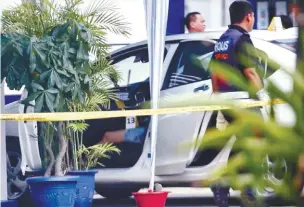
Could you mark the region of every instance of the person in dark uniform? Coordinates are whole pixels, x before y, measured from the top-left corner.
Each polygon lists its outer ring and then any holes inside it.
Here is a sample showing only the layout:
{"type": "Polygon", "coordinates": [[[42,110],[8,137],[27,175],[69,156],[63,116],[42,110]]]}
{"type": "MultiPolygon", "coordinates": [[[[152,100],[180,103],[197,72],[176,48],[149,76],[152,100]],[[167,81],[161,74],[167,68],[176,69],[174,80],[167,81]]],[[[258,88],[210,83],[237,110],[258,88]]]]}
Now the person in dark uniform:
{"type": "MultiPolygon", "coordinates": [[[[239,0],[232,3],[229,9],[230,13],[231,23],[228,30],[222,35],[215,45],[214,52],[212,59],[213,62],[219,62],[223,65],[227,64],[228,65],[234,68],[243,75],[248,81],[248,83],[254,85],[258,91],[263,88],[263,85],[260,77],[257,72],[258,57],[257,54],[254,54],[256,51],[251,40],[248,32],[252,31],[255,19],[251,3],[247,1],[243,0],[239,0]]],[[[217,74],[212,76],[212,82],[214,90],[220,92],[229,92],[240,91],[242,90],[235,86],[223,77],[217,74]]]]}
{"type": "MultiPolygon", "coordinates": [[[[252,41],[249,34],[252,31],[255,20],[255,18],[251,2],[244,0],[235,0],[230,6],[229,10],[230,14],[231,24],[226,32],[224,32],[216,43],[210,65],[213,89],[215,93],[223,94],[227,96],[231,95],[232,98],[237,96],[241,98],[249,98],[250,96],[248,92],[246,92],[234,84],[226,77],[218,73],[213,72],[211,71],[217,67],[223,67],[227,66],[233,69],[236,73],[240,74],[244,77],[248,84],[254,87],[258,91],[257,98],[261,98],[267,95],[264,90],[262,81],[258,72],[259,66],[259,61],[258,50],[254,48],[252,41]]],[[[218,185],[211,186],[214,196],[215,204],[221,207],[228,207],[229,187],[228,185],[218,185]]],[[[223,119],[230,124],[233,120],[233,118],[224,112],[219,110],[217,120],[223,119]]],[[[254,201],[254,197],[250,191],[245,193],[252,196],[254,201]]]]}

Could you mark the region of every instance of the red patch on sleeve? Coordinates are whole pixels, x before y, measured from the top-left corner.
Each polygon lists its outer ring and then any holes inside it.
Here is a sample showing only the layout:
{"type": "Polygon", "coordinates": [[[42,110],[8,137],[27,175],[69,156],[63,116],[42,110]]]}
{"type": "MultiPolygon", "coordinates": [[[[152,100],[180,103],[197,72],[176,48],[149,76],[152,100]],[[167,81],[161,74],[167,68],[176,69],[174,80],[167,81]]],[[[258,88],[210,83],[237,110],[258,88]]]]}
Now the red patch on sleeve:
{"type": "Polygon", "coordinates": [[[219,54],[215,54],[215,59],[220,60],[225,60],[229,58],[229,55],[225,53],[217,53],[219,54]]]}

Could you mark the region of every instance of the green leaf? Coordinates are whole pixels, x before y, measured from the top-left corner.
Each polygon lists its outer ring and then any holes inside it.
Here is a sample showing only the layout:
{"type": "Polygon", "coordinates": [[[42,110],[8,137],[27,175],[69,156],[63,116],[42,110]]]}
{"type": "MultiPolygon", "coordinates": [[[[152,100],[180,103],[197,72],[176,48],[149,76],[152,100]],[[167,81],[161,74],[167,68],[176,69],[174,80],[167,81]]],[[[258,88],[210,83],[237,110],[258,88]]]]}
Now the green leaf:
{"type": "Polygon", "coordinates": [[[46,92],[45,95],[45,99],[47,106],[49,110],[49,111],[54,112],[54,109],[53,111],[55,104],[55,96],[53,94],[46,92]]]}
{"type": "Polygon", "coordinates": [[[91,80],[89,76],[90,75],[86,75],[84,81],[85,84],[89,83],[91,80]]]}
{"type": "MultiPolygon", "coordinates": [[[[72,67],[71,68],[71,63],[69,59],[69,54],[63,54],[65,55],[61,58],[63,58],[63,68],[66,68],[71,69],[72,67]]],[[[66,53],[66,51],[64,52],[66,53]]]]}
{"type": "Polygon", "coordinates": [[[50,79],[50,83],[51,85],[49,86],[53,87],[55,84],[61,91],[63,88],[63,83],[60,77],[55,69],[53,69],[51,73],[50,79]]]}
{"type": "Polygon", "coordinates": [[[83,40],[86,42],[91,42],[91,38],[92,40],[90,32],[85,28],[84,27],[80,29],[80,36],[82,39],[83,40]]]}
{"type": "Polygon", "coordinates": [[[30,71],[31,73],[35,71],[37,65],[36,64],[36,56],[34,52],[34,51],[31,50],[30,57],[30,71]]]}
{"type": "MultiPolygon", "coordinates": [[[[76,40],[77,36],[77,26],[74,22],[72,25],[72,30],[71,28],[72,34],[72,39],[75,40],[76,40]]],[[[75,52],[76,54],[76,51],[75,52]]]]}
{"type": "Polygon", "coordinates": [[[74,89],[73,90],[72,100],[75,100],[77,96],[78,92],[78,86],[75,85],[74,89]]]}
{"type": "Polygon", "coordinates": [[[36,98],[42,94],[41,90],[40,92],[33,93],[31,94],[25,99],[21,102],[22,104],[27,105],[32,101],[36,99],[36,98]]]}
{"type": "Polygon", "coordinates": [[[85,43],[82,42],[81,41],[78,49],[77,52],[77,61],[87,61],[89,60],[89,56],[88,51],[85,47],[85,43]]]}
{"type": "Polygon", "coordinates": [[[130,35],[129,31],[130,31],[129,23],[125,21],[125,18],[118,12],[117,12],[116,8],[113,4],[113,2],[104,0],[103,1],[99,1],[95,0],[96,1],[92,1],[92,4],[88,12],[88,16],[90,14],[89,18],[92,25],[98,25],[98,27],[103,29],[100,31],[109,31],[117,34],[121,34],[126,36],[130,35]],[[97,2],[101,4],[95,7],[93,2],[97,2]]]}
{"type": "Polygon", "coordinates": [[[61,91],[63,88],[63,84],[64,84],[59,75],[57,74],[59,73],[55,73],[55,81],[57,86],[61,91]]]}
{"type": "Polygon", "coordinates": [[[69,92],[70,91],[75,87],[75,83],[71,83],[65,88],[65,92],[69,92]]]}
{"type": "Polygon", "coordinates": [[[52,71],[53,70],[49,70],[44,72],[40,75],[40,80],[42,80],[42,81],[46,79],[48,77],[49,77],[52,71]]]}
{"type": "Polygon", "coordinates": [[[55,107],[53,107],[57,110],[55,111],[62,111],[65,104],[64,94],[63,96],[63,94],[59,92],[59,94],[58,92],[56,98],[55,103],[55,107]]]}
{"type": "Polygon", "coordinates": [[[77,73],[75,73],[74,78],[75,76],[74,80],[76,85],[80,85],[80,79],[77,73]]]}
{"type": "Polygon", "coordinates": [[[71,47],[71,49],[70,47],[68,51],[70,52],[68,53],[76,54],[77,52],[77,50],[76,49],[71,47]]]}
{"type": "Polygon", "coordinates": [[[47,56],[45,52],[46,52],[48,51],[44,49],[48,49],[47,48],[45,43],[41,43],[36,45],[35,46],[35,50],[37,53],[41,61],[46,65],[50,64],[46,62],[47,60],[47,56]]]}
{"type": "Polygon", "coordinates": [[[49,88],[47,91],[48,93],[57,94],[59,92],[58,89],[53,88],[49,88]]]}
{"type": "Polygon", "coordinates": [[[30,80],[29,75],[25,70],[21,75],[20,79],[21,83],[22,83],[26,86],[28,86],[30,84],[30,80]]]}
{"type": "Polygon", "coordinates": [[[70,22],[66,23],[65,24],[56,26],[53,30],[52,33],[53,38],[58,39],[62,37],[67,31],[68,27],[70,26],[70,22]]]}
{"type": "Polygon", "coordinates": [[[61,70],[60,69],[56,70],[57,73],[62,75],[66,77],[70,77],[70,75],[65,71],[67,70],[61,70]]]}
{"type": "Polygon", "coordinates": [[[54,110],[55,108],[57,112],[58,111],[60,99],[60,93],[61,92],[57,93],[55,101],[55,103],[54,110]]]}
{"type": "Polygon", "coordinates": [[[55,77],[56,79],[55,74],[56,72],[53,70],[51,70],[51,72],[49,80],[49,87],[53,87],[54,86],[56,82],[55,81],[55,77]]]}
{"type": "Polygon", "coordinates": [[[33,88],[34,89],[40,90],[43,91],[44,89],[40,84],[33,82],[32,81],[31,85],[33,88]]]}
{"type": "Polygon", "coordinates": [[[80,88],[78,91],[78,98],[80,102],[80,103],[84,104],[85,102],[85,94],[83,91],[82,92],[80,88]]]}
{"type": "Polygon", "coordinates": [[[71,129],[73,132],[83,132],[90,126],[86,123],[82,122],[71,122],[73,123],[69,123],[67,126],[67,128],[71,129]]]}
{"type": "Polygon", "coordinates": [[[90,70],[90,65],[87,63],[83,64],[83,67],[82,68],[84,72],[83,74],[88,75],[86,74],[90,74],[91,68],[90,70]]]}
{"type": "Polygon", "coordinates": [[[44,93],[41,93],[37,99],[35,101],[35,112],[41,112],[41,111],[43,107],[44,99],[44,95],[45,97],[44,93]]]}

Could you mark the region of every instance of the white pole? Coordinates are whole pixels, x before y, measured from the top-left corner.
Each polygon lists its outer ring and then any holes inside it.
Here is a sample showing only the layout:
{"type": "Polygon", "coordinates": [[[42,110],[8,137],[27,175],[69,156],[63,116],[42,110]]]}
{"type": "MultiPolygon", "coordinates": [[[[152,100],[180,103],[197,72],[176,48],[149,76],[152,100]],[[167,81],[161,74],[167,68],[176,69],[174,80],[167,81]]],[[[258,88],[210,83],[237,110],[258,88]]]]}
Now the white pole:
{"type": "MultiPolygon", "coordinates": [[[[163,69],[163,61],[165,41],[166,31],[169,0],[146,0],[145,2],[146,10],[148,42],[149,53],[150,75],[151,108],[155,109],[158,108],[159,96],[161,83],[160,82],[163,69]]],[[[149,186],[149,190],[153,190],[155,175],[155,167],[156,149],[158,118],[157,114],[152,116],[151,125],[152,123],[151,132],[151,178],[149,186]]]]}
{"type": "MultiPolygon", "coordinates": [[[[1,152],[0,150],[1,162],[1,171],[0,169],[1,179],[0,181],[1,185],[1,196],[0,200],[2,201],[6,201],[7,199],[7,177],[6,150],[6,146],[5,125],[5,121],[1,120],[0,119],[1,131],[1,138],[0,136],[1,142],[0,146],[1,152]]],[[[1,99],[1,114],[4,113],[5,99],[5,95],[4,91],[5,85],[5,81],[3,81],[1,85],[1,95],[0,93],[1,99]]]]}

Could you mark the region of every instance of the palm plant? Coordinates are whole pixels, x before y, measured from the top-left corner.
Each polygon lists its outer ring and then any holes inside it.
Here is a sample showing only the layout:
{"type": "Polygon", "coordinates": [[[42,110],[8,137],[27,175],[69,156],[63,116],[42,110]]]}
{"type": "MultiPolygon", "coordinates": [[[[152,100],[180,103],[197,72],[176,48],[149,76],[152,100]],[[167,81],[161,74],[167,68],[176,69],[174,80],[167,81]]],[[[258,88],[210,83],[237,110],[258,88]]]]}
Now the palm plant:
{"type": "Polygon", "coordinates": [[[112,143],[98,144],[87,147],[83,145],[83,132],[87,129],[88,125],[87,123],[81,122],[77,121],[79,122],[73,122],[69,123],[67,127],[70,140],[72,146],[73,158],[73,166],[74,170],[88,170],[99,165],[100,166],[104,166],[99,161],[99,159],[104,158],[110,158],[109,154],[115,152],[120,154],[120,150],[116,147],[111,144],[112,143]]]}
{"type": "Polygon", "coordinates": [[[125,21],[123,16],[119,14],[118,9],[112,0],[92,0],[88,6],[82,8],[84,3],[83,0],[67,0],[63,1],[59,0],[43,0],[38,3],[34,2],[24,3],[18,6],[3,11],[2,19],[2,32],[8,33],[9,32],[24,34],[29,37],[34,36],[41,38],[50,32],[51,29],[68,21],[80,22],[91,32],[89,33],[93,36],[89,39],[93,40],[90,52],[95,59],[90,66],[92,72],[91,76],[94,77],[93,84],[96,89],[97,87],[99,92],[110,99],[114,97],[110,90],[107,90],[108,86],[112,83],[116,84],[120,77],[119,71],[115,69],[107,58],[108,54],[108,46],[105,35],[109,33],[114,33],[120,35],[129,36],[130,27],[128,22],[125,21]]]}
{"type": "Polygon", "coordinates": [[[110,159],[110,155],[109,154],[114,152],[119,153],[120,153],[120,150],[116,147],[114,146],[110,143],[107,143],[103,144],[99,144],[88,147],[81,147],[77,152],[77,157],[80,158],[84,157],[84,159],[80,165],[80,169],[88,170],[91,168],[98,166],[105,166],[99,161],[101,158],[105,158],[110,159]]]}
{"type": "Polygon", "coordinates": [[[96,47],[94,47],[93,52],[102,53],[106,52],[107,46],[105,35],[109,33],[113,33],[126,36],[130,35],[130,29],[129,24],[125,21],[123,16],[118,13],[118,9],[112,0],[92,0],[87,7],[83,8],[83,0],[66,0],[62,1],[58,0],[43,0],[38,3],[24,3],[16,7],[9,8],[8,10],[3,11],[2,22],[3,32],[16,32],[25,34],[32,36],[42,37],[52,28],[59,24],[62,24],[71,19],[78,22],[82,22],[92,33],[96,42],[96,47]]]}
{"type": "MultiPolygon", "coordinates": [[[[60,1],[41,0],[39,4],[31,3],[24,3],[16,7],[3,12],[2,21],[2,47],[1,52],[2,60],[1,64],[2,68],[1,75],[7,82],[10,89],[20,90],[24,84],[30,95],[24,102],[26,104],[35,99],[35,111],[41,112],[68,111],[70,103],[83,107],[86,101],[90,103],[98,97],[98,104],[108,105],[111,98],[115,97],[111,90],[107,89],[108,84],[115,83],[119,80],[119,74],[107,59],[108,54],[105,36],[106,32],[114,32],[118,34],[127,35],[129,29],[123,17],[117,13],[116,8],[110,1],[93,1],[86,10],[82,11],[80,7],[83,2],[79,0],[66,0],[64,4],[60,1]],[[95,62],[89,62],[89,51],[96,56],[95,62]]],[[[67,141],[65,135],[66,123],[60,121],[54,129],[54,133],[45,133],[48,135],[57,137],[59,142],[59,150],[55,163],[51,162],[50,169],[55,164],[55,175],[62,175],[62,163],[67,147],[67,141]]],[[[46,141],[46,148],[49,153],[50,145],[46,141]]]]}
{"type": "MultiPolygon", "coordinates": [[[[107,153],[111,153],[113,152],[120,153],[119,149],[111,144],[99,144],[92,146],[86,147],[83,143],[83,134],[85,130],[90,126],[82,120],[83,121],[76,121],[70,122],[67,126],[67,136],[69,139],[72,147],[73,165],[74,170],[87,170],[98,165],[103,166],[102,164],[97,161],[101,158],[111,158],[107,153]]],[[[71,112],[100,111],[102,105],[107,107],[109,98],[105,95],[111,95],[111,93],[104,93],[100,90],[99,92],[94,94],[90,97],[86,98],[85,104],[82,104],[76,101],[72,101],[68,104],[70,113],[71,112]]],[[[98,86],[93,87],[98,91],[98,86]]],[[[99,83],[99,81],[96,82],[99,83]]],[[[115,97],[112,98],[115,99],[115,97]]]]}

